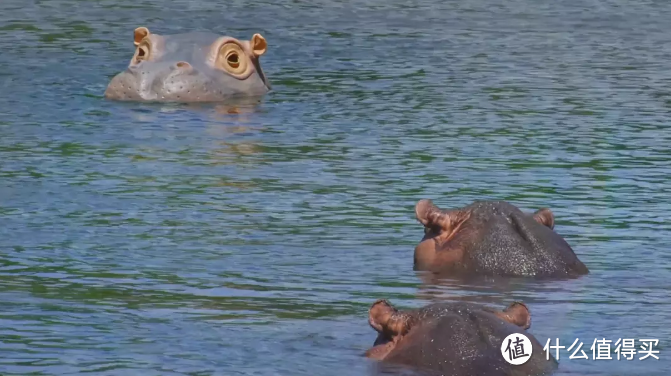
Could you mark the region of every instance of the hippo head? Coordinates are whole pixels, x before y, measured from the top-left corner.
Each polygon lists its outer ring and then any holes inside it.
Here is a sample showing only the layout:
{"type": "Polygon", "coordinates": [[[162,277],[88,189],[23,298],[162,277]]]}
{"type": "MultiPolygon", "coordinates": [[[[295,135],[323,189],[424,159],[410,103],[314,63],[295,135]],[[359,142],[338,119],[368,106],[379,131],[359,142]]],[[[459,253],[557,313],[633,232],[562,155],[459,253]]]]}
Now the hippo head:
{"type": "Polygon", "coordinates": [[[109,84],[105,92],[105,98],[115,100],[150,102],[218,102],[232,97],[247,96],[260,96],[270,91],[270,86],[260,66],[259,57],[265,53],[267,46],[266,40],[259,34],[254,34],[250,41],[242,41],[231,37],[199,32],[171,35],[152,34],[146,27],[138,27],[134,32],[135,52],[126,70],[116,75],[109,84]]]}
{"type": "Polygon", "coordinates": [[[527,332],[531,324],[531,315],[526,305],[520,302],[514,302],[502,310],[468,302],[450,302],[434,303],[418,309],[399,311],[386,300],[380,298],[370,307],[368,322],[378,335],[373,346],[366,351],[365,355],[372,359],[458,376],[503,375],[545,375],[557,368],[557,361],[552,357],[546,358],[541,345],[534,336],[527,332]],[[505,338],[514,333],[524,334],[531,341],[533,354],[524,365],[513,366],[504,361],[500,348],[505,338]]]}
{"type": "Polygon", "coordinates": [[[415,269],[440,272],[466,273],[486,275],[527,276],[567,276],[587,274],[587,269],[563,238],[554,231],[554,216],[550,209],[544,208],[532,213],[525,213],[511,204],[501,201],[477,201],[463,208],[448,210],[440,209],[429,200],[421,200],[416,204],[415,211],[417,220],[424,226],[424,236],[415,249],[414,256],[415,269]]]}
{"type": "Polygon", "coordinates": [[[405,311],[400,311],[394,307],[385,299],[379,299],[370,306],[368,323],[378,334],[374,347],[368,350],[366,355],[371,358],[382,359],[414,328],[420,327],[435,320],[452,315],[455,311],[459,314],[471,311],[484,312],[491,314],[506,322],[525,330],[530,328],[531,322],[531,315],[526,305],[520,302],[514,302],[503,310],[495,310],[485,306],[480,307],[470,303],[434,303],[423,308],[405,311]]]}

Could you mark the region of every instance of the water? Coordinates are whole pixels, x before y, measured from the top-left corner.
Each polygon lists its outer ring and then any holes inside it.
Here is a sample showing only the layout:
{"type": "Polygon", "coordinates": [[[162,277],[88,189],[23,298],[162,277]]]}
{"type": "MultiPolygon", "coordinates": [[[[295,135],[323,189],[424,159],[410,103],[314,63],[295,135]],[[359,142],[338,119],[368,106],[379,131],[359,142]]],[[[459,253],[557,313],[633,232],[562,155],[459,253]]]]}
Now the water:
{"type": "Polygon", "coordinates": [[[89,374],[117,375],[374,375],[375,364],[361,356],[376,338],[366,321],[368,307],[380,297],[400,307],[419,307],[432,300],[463,299],[504,307],[514,299],[526,301],[532,312],[531,332],[541,341],[558,338],[567,349],[577,337],[589,358],[594,338],[659,339],[660,360],[571,360],[565,348],[560,354],[560,375],[665,375],[670,366],[671,266],[669,220],[671,72],[670,3],[662,1],[345,1],[280,2],[4,0],[0,6],[0,328],[0,374],[5,375],[89,374]],[[440,281],[412,271],[412,250],[423,233],[412,212],[416,201],[429,197],[442,207],[459,207],[478,199],[505,199],[528,211],[550,206],[556,217],[556,226],[592,273],[570,281],[440,281]],[[259,31],[270,43],[261,63],[275,90],[258,105],[187,106],[107,102],[101,97],[109,79],[125,67],[133,52],[132,30],[140,25],[158,33],[207,30],[247,39],[259,31]]]}

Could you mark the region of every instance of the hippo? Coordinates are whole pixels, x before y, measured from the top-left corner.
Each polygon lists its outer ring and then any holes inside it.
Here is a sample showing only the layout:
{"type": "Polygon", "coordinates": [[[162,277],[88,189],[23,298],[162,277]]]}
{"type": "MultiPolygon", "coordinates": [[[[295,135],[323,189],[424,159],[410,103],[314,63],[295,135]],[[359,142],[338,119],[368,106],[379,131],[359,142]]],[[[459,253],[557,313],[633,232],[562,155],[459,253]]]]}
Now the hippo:
{"type": "Polygon", "coordinates": [[[203,102],[219,102],[230,98],[251,97],[260,97],[270,91],[270,85],[261,68],[259,58],[266,52],[267,43],[264,37],[257,33],[248,42],[229,37],[210,33],[198,32],[170,35],[153,34],[145,27],[137,27],[134,32],[135,52],[126,70],[113,77],[104,94],[105,98],[112,100],[147,102],[180,102],[184,103],[203,102]]]}
{"type": "Polygon", "coordinates": [[[414,270],[453,275],[527,277],[559,277],[571,278],[590,273],[588,269],[578,258],[566,241],[554,231],[554,215],[550,209],[542,208],[533,213],[525,213],[513,205],[504,201],[476,201],[465,207],[449,210],[439,209],[430,199],[422,199],[415,206],[416,219],[424,226],[424,236],[414,250],[414,270]]]}
{"type": "MultiPolygon", "coordinates": [[[[424,373],[459,376],[536,376],[552,374],[558,367],[558,362],[550,353],[546,353],[536,338],[526,331],[531,325],[531,316],[526,304],[519,302],[514,302],[501,311],[479,304],[467,302],[450,302],[432,303],[422,308],[403,311],[396,310],[386,299],[380,299],[373,303],[369,311],[369,325],[379,333],[373,346],[365,352],[365,356],[388,365],[404,366],[424,373]],[[531,348],[521,346],[519,355],[530,355],[523,364],[515,365],[511,364],[503,357],[502,350],[506,349],[506,338],[512,334],[521,334],[527,337],[531,343],[531,348]]],[[[512,336],[515,340],[520,337],[512,336]]]]}

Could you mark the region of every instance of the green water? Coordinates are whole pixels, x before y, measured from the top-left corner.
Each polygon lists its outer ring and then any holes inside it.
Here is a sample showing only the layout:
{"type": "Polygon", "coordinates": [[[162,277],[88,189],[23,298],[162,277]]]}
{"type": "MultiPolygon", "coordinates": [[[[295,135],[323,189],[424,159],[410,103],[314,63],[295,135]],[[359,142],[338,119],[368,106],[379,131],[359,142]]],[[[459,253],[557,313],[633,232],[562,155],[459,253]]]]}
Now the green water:
{"type": "Polygon", "coordinates": [[[386,298],[399,307],[419,307],[430,301],[462,299],[503,307],[513,300],[524,300],[532,311],[532,332],[543,344],[558,337],[566,348],[578,337],[590,359],[594,338],[659,338],[660,360],[576,360],[564,349],[560,355],[560,375],[667,375],[669,367],[671,257],[669,252],[671,63],[671,3],[608,1],[286,1],[282,2],[3,0],[0,6],[0,332],[0,375],[373,375],[377,366],[361,356],[376,338],[367,321],[367,310],[377,298],[386,298]],[[412,250],[424,233],[414,218],[414,204],[424,197],[443,207],[459,207],[478,199],[504,199],[528,211],[548,206],[555,213],[556,225],[592,274],[572,281],[478,281],[436,280],[412,271],[412,250]],[[232,115],[229,107],[157,105],[108,102],[101,98],[109,78],[124,69],[133,53],[132,30],[140,25],[160,34],[204,29],[245,39],[259,31],[269,42],[261,63],[275,90],[258,105],[240,105],[232,115]]]}

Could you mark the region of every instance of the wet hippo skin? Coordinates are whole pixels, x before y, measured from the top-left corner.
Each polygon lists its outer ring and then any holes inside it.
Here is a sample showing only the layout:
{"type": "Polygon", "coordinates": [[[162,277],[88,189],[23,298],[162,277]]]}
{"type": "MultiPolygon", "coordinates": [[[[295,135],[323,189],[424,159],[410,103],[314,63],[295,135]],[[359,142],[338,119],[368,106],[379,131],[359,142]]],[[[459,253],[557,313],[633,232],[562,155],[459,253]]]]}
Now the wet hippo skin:
{"type": "Polygon", "coordinates": [[[270,86],[260,66],[259,58],[266,52],[267,42],[260,34],[254,34],[250,41],[243,41],[227,36],[198,32],[170,35],[152,34],[146,27],[140,27],[134,30],[135,52],[126,70],[116,75],[110,82],[104,94],[105,98],[112,100],[148,102],[217,102],[232,98],[264,95],[270,90],[270,86]]]}
{"type": "Polygon", "coordinates": [[[477,201],[462,208],[447,210],[440,209],[427,199],[418,202],[415,208],[416,218],[425,227],[425,235],[414,251],[414,270],[423,270],[446,274],[541,277],[572,277],[587,274],[589,270],[578,258],[566,241],[554,231],[554,216],[550,209],[541,209],[532,214],[523,212],[515,206],[503,201],[477,201]]]}
{"type": "Polygon", "coordinates": [[[541,344],[526,329],[530,328],[531,318],[529,310],[523,303],[515,302],[505,309],[500,311],[476,303],[456,302],[434,303],[419,309],[400,311],[395,308],[386,300],[378,300],[369,309],[369,324],[379,333],[374,345],[366,352],[366,356],[390,365],[400,365],[413,368],[425,374],[435,374],[457,376],[536,376],[552,374],[559,366],[551,353],[548,360],[541,344]],[[531,356],[523,365],[510,365],[502,356],[501,346],[505,338],[512,333],[523,333],[531,342],[533,348],[531,356]]]}

